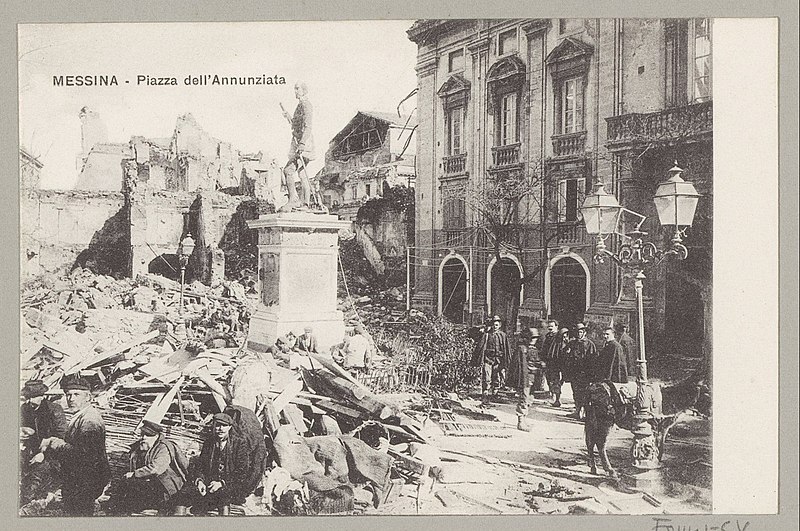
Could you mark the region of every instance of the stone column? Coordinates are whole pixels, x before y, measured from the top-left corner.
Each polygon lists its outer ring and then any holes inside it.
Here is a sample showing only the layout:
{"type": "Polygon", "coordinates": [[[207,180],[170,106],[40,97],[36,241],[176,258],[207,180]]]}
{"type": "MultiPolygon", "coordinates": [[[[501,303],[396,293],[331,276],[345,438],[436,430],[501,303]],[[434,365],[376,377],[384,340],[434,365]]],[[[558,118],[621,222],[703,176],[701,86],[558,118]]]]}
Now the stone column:
{"type": "Polygon", "coordinates": [[[258,230],[260,305],[249,324],[248,348],[261,352],[274,345],[276,338],[291,331],[299,335],[308,324],[313,327],[321,351],[344,339],[343,314],[337,307],[338,230],[350,227],[350,222],[339,220],[337,216],[305,213],[279,213],[260,216],[247,222],[249,228],[258,230]]]}

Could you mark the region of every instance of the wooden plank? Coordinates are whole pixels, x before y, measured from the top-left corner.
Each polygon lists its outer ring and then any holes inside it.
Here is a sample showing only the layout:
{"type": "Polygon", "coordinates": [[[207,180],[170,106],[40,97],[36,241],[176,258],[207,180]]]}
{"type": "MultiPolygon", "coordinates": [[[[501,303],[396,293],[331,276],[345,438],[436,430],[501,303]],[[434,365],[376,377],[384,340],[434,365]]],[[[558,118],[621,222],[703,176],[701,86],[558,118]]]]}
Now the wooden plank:
{"type": "Polygon", "coordinates": [[[284,407],[292,401],[302,390],[304,385],[302,380],[299,376],[294,380],[289,382],[280,393],[273,401],[273,407],[276,414],[280,414],[284,407]]]}
{"type": "Polygon", "coordinates": [[[65,374],[73,374],[81,370],[93,367],[116,355],[124,352],[156,337],[161,333],[157,329],[114,348],[108,351],[102,352],[92,357],[91,359],[78,361],[72,368],[64,370],[65,374]]]}
{"type": "Polygon", "coordinates": [[[158,396],[145,414],[142,420],[148,420],[160,424],[167,412],[173,400],[177,394],[180,386],[186,378],[182,375],[169,391],[158,396]]]}

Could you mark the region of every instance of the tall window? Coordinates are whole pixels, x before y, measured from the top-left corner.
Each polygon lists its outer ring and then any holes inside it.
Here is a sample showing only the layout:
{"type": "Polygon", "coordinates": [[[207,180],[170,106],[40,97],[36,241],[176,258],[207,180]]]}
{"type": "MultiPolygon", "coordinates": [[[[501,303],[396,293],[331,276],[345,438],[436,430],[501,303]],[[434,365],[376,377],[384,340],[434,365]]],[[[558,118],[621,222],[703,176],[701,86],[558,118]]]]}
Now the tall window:
{"type": "Polygon", "coordinates": [[[463,71],[465,67],[464,50],[460,49],[449,53],[448,60],[448,72],[463,71]]]}
{"type": "Polygon", "coordinates": [[[466,227],[466,206],[465,199],[457,195],[453,195],[443,200],[443,228],[447,230],[460,229],[466,227]]]}
{"type": "Polygon", "coordinates": [[[518,47],[517,38],[517,29],[513,29],[504,32],[499,35],[498,46],[498,55],[505,55],[517,51],[518,47]]]}
{"type": "Polygon", "coordinates": [[[688,25],[686,20],[671,19],[665,23],[665,103],[668,108],[685,104],[687,99],[687,55],[688,25]]]}
{"type": "Polygon", "coordinates": [[[711,43],[711,36],[710,19],[695,19],[694,24],[694,60],[693,83],[693,100],[699,102],[708,100],[711,96],[711,70],[712,66],[711,43]]]}
{"type": "Polygon", "coordinates": [[[559,181],[558,192],[558,222],[569,222],[578,221],[579,209],[582,204],[586,194],[586,178],[570,178],[559,181]]]}
{"type": "Polygon", "coordinates": [[[517,98],[518,94],[515,91],[501,96],[500,103],[499,138],[499,145],[503,146],[515,143],[517,140],[517,98]]]}
{"type": "Polygon", "coordinates": [[[447,123],[448,155],[451,156],[460,154],[463,150],[463,145],[462,141],[463,137],[462,133],[463,129],[463,107],[455,107],[447,111],[447,123]]]}
{"type": "Polygon", "coordinates": [[[561,94],[561,133],[565,134],[579,132],[584,130],[584,103],[583,78],[572,78],[564,81],[562,85],[561,94]]]}

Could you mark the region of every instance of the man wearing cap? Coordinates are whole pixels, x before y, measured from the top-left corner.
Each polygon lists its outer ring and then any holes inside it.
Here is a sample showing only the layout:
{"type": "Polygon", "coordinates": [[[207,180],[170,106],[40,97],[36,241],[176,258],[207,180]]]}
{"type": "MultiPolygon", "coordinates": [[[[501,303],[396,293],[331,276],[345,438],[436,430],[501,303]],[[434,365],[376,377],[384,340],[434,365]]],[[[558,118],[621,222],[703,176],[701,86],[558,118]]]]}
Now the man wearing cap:
{"type": "Polygon", "coordinates": [[[318,353],[317,346],[317,340],[313,333],[313,328],[307,325],[304,329],[304,333],[299,336],[295,344],[295,349],[301,352],[310,353],[318,353]]]}
{"type": "Polygon", "coordinates": [[[529,353],[533,355],[528,346],[530,344],[529,331],[524,331],[519,345],[507,369],[507,385],[512,388],[516,389],[518,401],[517,400],[516,412],[518,419],[517,430],[528,432],[532,429],[527,423],[528,405],[530,395],[529,386],[529,353]]]}
{"type": "Polygon", "coordinates": [[[205,440],[194,467],[194,485],[199,496],[191,508],[194,515],[217,508],[220,515],[228,514],[231,504],[242,505],[249,494],[246,482],[248,477],[246,448],[231,436],[231,431],[237,429],[233,418],[225,413],[218,413],[213,416],[211,436],[205,440]]]}
{"type": "Polygon", "coordinates": [[[566,357],[568,361],[565,368],[565,380],[571,383],[575,405],[575,411],[569,416],[581,420],[581,411],[585,409],[589,383],[592,379],[591,370],[597,359],[597,350],[595,345],[587,336],[587,329],[585,323],[578,323],[574,328],[574,337],[568,344],[566,348],[566,357]]]}
{"type": "Polygon", "coordinates": [[[130,513],[140,512],[144,509],[158,509],[160,513],[167,515],[171,499],[183,488],[187,475],[187,462],[181,451],[175,444],[164,437],[162,425],[143,419],[140,440],[133,444],[129,452],[130,469],[124,476],[124,481],[120,495],[121,499],[120,508],[130,513]]]}
{"type": "Polygon", "coordinates": [[[34,454],[38,453],[42,440],[52,437],[63,439],[67,429],[67,422],[62,408],[58,403],[45,399],[45,393],[50,389],[40,380],[29,380],[22,388],[21,395],[25,400],[21,407],[21,426],[33,429],[33,434],[28,437],[26,445],[34,454]]]}
{"type": "Polygon", "coordinates": [[[604,330],[605,344],[600,352],[595,367],[594,376],[595,382],[608,381],[616,383],[628,383],[628,373],[627,362],[622,345],[615,339],[615,332],[613,328],[609,327],[604,330]]]}
{"type": "Polygon", "coordinates": [[[545,375],[550,392],[554,399],[553,406],[560,407],[561,386],[562,354],[564,343],[564,339],[559,331],[558,321],[554,320],[547,321],[547,332],[543,338],[540,338],[539,349],[540,355],[545,364],[545,375]]]}
{"type": "Polygon", "coordinates": [[[94,511],[94,502],[102,493],[111,478],[105,443],[105,425],[99,411],[91,405],[91,395],[89,381],[77,375],[62,377],[62,384],[69,410],[74,412],[63,437],[50,437],[42,440],[40,450],[47,456],[53,456],[60,461],[62,474],[62,497],[65,513],[72,516],[92,516],[94,511]]]}
{"type": "Polygon", "coordinates": [[[511,356],[509,342],[506,333],[501,331],[502,321],[499,316],[494,316],[477,344],[472,356],[471,365],[481,367],[481,392],[483,400],[488,398],[488,392],[495,394],[499,385],[500,370],[508,366],[511,356]]]}

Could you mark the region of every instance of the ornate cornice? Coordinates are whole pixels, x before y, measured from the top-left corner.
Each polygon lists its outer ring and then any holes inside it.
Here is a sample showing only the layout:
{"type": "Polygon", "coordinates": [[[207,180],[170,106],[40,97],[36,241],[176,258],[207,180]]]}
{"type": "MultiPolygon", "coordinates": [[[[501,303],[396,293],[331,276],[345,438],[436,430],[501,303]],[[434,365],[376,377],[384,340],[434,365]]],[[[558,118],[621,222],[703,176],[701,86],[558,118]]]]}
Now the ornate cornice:
{"type": "Polygon", "coordinates": [[[549,28],[551,23],[550,19],[533,19],[532,21],[523,25],[522,28],[528,37],[528,38],[532,37],[541,32],[545,31],[549,28]]]}

